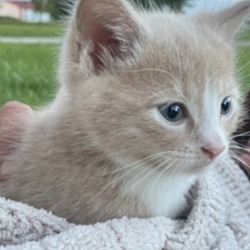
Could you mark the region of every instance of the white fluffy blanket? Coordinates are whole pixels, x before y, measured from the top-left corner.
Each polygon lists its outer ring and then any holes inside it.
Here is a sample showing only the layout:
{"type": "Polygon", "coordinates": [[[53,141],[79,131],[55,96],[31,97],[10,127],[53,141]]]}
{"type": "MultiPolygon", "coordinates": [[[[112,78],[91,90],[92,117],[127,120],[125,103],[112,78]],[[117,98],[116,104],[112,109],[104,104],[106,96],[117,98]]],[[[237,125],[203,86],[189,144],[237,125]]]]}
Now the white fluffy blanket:
{"type": "Polygon", "coordinates": [[[237,165],[229,160],[228,164],[211,169],[205,176],[201,177],[197,185],[196,193],[192,210],[187,220],[172,220],[164,217],[144,219],[133,218],[131,219],[125,218],[117,219],[93,225],[74,225],[43,210],[39,210],[24,204],[7,200],[3,198],[0,199],[0,241],[1,245],[0,249],[12,250],[23,249],[33,250],[44,249],[76,249],[93,250],[98,249],[149,250],[179,250],[183,249],[192,250],[204,250],[209,249],[234,250],[241,249],[250,250],[250,186],[248,181],[237,165]]]}

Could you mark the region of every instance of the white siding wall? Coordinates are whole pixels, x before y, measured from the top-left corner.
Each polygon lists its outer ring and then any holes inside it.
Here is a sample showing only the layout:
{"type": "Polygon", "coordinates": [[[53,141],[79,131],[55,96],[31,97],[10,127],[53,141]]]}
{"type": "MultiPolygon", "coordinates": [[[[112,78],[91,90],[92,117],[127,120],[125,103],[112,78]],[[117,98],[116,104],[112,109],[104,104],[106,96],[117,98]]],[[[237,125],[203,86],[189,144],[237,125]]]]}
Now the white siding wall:
{"type": "Polygon", "coordinates": [[[0,16],[3,17],[9,17],[17,19],[22,20],[22,11],[19,7],[14,4],[6,2],[0,2],[0,16]]]}

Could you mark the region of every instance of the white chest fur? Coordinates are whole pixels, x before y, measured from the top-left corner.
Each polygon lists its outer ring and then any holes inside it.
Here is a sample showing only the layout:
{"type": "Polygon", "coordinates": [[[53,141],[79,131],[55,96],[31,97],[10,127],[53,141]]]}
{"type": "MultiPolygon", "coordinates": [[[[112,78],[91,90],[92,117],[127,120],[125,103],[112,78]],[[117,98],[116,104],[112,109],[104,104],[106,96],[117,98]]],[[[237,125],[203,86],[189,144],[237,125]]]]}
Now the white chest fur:
{"type": "Polygon", "coordinates": [[[183,174],[164,175],[160,173],[156,173],[148,168],[146,172],[144,168],[133,172],[127,182],[123,187],[122,192],[123,195],[133,195],[146,206],[147,210],[151,213],[152,216],[159,216],[176,217],[186,208],[187,204],[187,200],[186,196],[191,186],[195,183],[197,177],[183,174]]]}

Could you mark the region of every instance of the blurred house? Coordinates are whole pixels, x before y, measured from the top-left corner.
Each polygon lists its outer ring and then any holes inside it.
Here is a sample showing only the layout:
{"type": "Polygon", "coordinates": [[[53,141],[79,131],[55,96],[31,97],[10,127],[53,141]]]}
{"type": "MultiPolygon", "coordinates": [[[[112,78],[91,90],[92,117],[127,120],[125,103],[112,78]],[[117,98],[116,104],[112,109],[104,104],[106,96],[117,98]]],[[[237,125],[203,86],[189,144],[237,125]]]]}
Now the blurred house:
{"type": "Polygon", "coordinates": [[[20,17],[21,15],[19,7],[9,2],[5,1],[1,1],[0,4],[0,17],[8,17],[18,19],[22,18],[20,17]]]}
{"type": "Polygon", "coordinates": [[[50,21],[50,17],[49,13],[44,12],[40,13],[36,12],[34,4],[28,0],[0,0],[0,17],[8,17],[27,22],[48,22],[50,21]]]}

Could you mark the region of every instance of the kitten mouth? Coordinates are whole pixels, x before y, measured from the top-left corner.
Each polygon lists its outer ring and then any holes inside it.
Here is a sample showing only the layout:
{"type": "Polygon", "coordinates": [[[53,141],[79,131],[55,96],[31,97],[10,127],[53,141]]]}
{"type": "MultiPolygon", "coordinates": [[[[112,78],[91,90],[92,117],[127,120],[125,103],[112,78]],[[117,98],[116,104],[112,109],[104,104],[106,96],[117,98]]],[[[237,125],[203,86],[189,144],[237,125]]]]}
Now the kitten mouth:
{"type": "Polygon", "coordinates": [[[196,173],[201,171],[206,170],[206,169],[218,164],[223,161],[224,161],[226,154],[225,152],[212,159],[208,157],[198,160],[197,161],[191,168],[193,173],[194,170],[196,173]]]}

